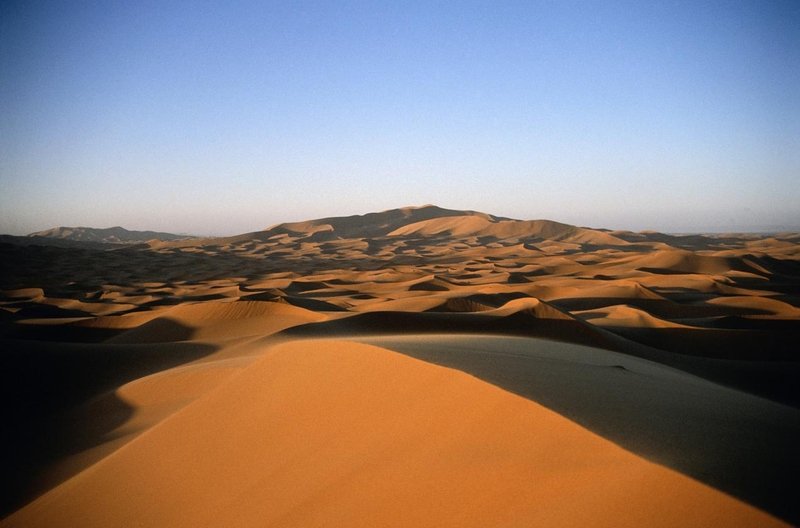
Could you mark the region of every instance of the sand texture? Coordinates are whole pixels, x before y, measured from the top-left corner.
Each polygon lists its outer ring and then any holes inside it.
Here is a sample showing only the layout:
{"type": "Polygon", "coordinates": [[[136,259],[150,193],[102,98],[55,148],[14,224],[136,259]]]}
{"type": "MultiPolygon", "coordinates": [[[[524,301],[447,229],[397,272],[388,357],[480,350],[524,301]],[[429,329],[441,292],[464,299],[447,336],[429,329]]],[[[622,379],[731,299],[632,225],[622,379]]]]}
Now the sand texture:
{"type": "Polygon", "coordinates": [[[33,237],[4,237],[0,243],[0,347],[4,436],[2,526],[770,526],[800,524],[794,481],[800,469],[796,446],[800,441],[800,235],[677,235],[582,228],[545,220],[524,221],[427,206],[347,217],[288,223],[233,237],[135,241],[96,238],[93,231],[52,230],[33,237]]]}

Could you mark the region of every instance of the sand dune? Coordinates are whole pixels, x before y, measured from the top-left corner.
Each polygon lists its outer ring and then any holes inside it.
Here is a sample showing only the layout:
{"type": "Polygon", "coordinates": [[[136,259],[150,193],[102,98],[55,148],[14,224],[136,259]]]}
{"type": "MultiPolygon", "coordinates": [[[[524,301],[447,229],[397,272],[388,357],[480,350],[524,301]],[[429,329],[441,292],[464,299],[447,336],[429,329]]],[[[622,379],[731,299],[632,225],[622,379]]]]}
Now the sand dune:
{"type": "Polygon", "coordinates": [[[637,269],[659,273],[677,273],[720,274],[735,270],[752,272],[764,272],[764,270],[746,263],[742,259],[727,257],[700,255],[689,251],[671,249],[658,251],[651,255],[647,255],[640,258],[634,263],[637,269]]]}
{"type": "Polygon", "coordinates": [[[0,401],[8,448],[2,451],[4,526],[180,525],[526,525],[765,525],[800,522],[800,507],[783,481],[800,470],[790,448],[799,441],[800,237],[789,233],[766,235],[671,235],[583,228],[545,220],[515,220],[482,213],[425,206],[352,216],[286,223],[232,237],[159,241],[136,245],[19,237],[0,239],[0,401]],[[444,365],[477,376],[481,380],[430,364],[444,365]]]}
{"type": "Polygon", "coordinates": [[[607,233],[577,227],[546,220],[523,221],[515,220],[499,220],[489,217],[471,215],[467,216],[455,216],[426,220],[406,225],[391,232],[386,236],[436,236],[445,235],[453,237],[467,237],[471,236],[492,237],[499,239],[522,238],[537,238],[570,243],[602,245],[627,245],[628,243],[607,233]]]}
{"type": "Polygon", "coordinates": [[[687,328],[687,326],[657,318],[643,310],[627,305],[615,305],[595,310],[577,311],[573,313],[582,319],[590,322],[595,325],[617,327],[621,326],[643,328],[687,328]]]}
{"type": "Polygon", "coordinates": [[[509,394],[456,371],[436,367],[369,346],[343,342],[309,343],[279,346],[234,377],[76,477],[60,485],[4,521],[6,525],[47,526],[70,525],[93,526],[193,526],[211,524],[219,526],[350,526],[357,524],[404,526],[482,526],[500,524],[599,526],[681,525],[778,526],[782,523],[719,492],[628,453],[530,401],[509,394]]]}
{"type": "Polygon", "coordinates": [[[287,304],[271,302],[245,301],[235,302],[212,302],[183,304],[159,312],[157,317],[131,330],[109,339],[109,343],[133,343],[178,341],[195,339],[205,341],[252,335],[264,336],[298,324],[324,320],[326,316],[287,304]]]}
{"type": "Polygon", "coordinates": [[[754,296],[729,296],[727,297],[717,297],[707,301],[709,304],[741,308],[744,310],[752,310],[752,315],[761,315],[783,317],[790,319],[797,319],[800,315],[800,309],[790,304],[770,297],[754,296]]]}

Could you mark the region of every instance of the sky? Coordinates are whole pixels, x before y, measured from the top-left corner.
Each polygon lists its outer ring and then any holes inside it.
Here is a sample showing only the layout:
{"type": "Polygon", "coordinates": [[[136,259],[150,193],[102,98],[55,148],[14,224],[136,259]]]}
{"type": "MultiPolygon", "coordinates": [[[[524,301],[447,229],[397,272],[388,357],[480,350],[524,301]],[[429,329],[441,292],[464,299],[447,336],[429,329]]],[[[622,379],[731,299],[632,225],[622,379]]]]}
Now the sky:
{"type": "Polygon", "coordinates": [[[206,235],[234,234],[261,229],[278,222],[364,213],[427,203],[523,219],[545,218],[584,226],[673,232],[800,229],[800,2],[706,2],[496,1],[478,2],[172,2],[10,1],[0,2],[0,233],[23,234],[60,225],[144,229],[206,235]]]}

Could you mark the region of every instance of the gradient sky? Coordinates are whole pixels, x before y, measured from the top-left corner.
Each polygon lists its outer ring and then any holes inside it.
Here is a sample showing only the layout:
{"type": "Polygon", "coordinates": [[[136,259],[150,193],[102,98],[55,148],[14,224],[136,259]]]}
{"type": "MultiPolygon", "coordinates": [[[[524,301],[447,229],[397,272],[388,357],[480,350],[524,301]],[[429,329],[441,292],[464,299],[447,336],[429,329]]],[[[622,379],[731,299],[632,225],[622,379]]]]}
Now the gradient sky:
{"type": "Polygon", "coordinates": [[[264,228],[276,222],[368,212],[428,203],[526,219],[545,218],[594,227],[688,231],[800,229],[800,2],[746,2],[353,2],[2,2],[0,9],[0,233],[22,234],[59,225],[114,226],[203,234],[232,234],[264,228]]]}

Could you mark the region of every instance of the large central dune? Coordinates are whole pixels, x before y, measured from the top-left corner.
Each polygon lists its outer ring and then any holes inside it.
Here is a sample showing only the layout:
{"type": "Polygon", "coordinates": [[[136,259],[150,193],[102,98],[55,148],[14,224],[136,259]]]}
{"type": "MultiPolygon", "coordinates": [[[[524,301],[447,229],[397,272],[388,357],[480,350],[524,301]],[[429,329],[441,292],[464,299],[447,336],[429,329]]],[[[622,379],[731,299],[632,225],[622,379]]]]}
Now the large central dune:
{"type": "Polygon", "coordinates": [[[100,229],[56,230],[31,237],[0,237],[0,409],[4,432],[1,510],[3,527],[160,526],[766,526],[800,523],[800,509],[792,482],[800,470],[796,447],[800,442],[800,238],[791,232],[766,235],[673,235],[594,229],[545,220],[520,220],[424,205],[362,215],[277,224],[264,230],[223,238],[113,239],[100,229]]]}
{"type": "Polygon", "coordinates": [[[778,526],[782,523],[728,496],[670,470],[641,459],[532,402],[455,371],[427,364],[379,348],[345,341],[305,342],[278,346],[266,352],[262,358],[112,454],[53,489],[6,520],[6,526],[354,526],[490,526],[503,525],[552,526],[778,526]]]}

